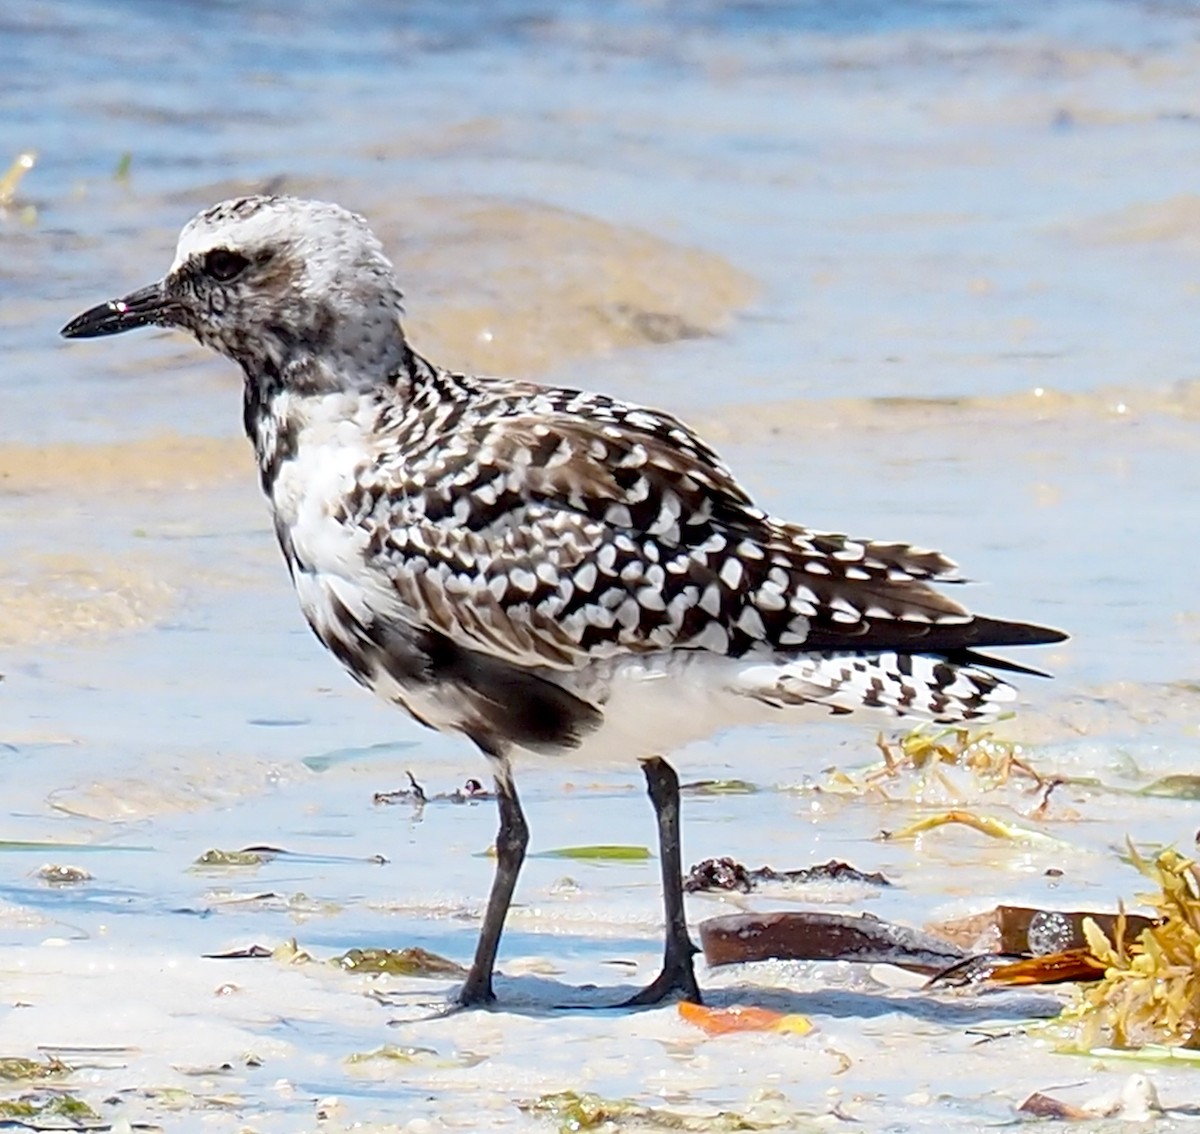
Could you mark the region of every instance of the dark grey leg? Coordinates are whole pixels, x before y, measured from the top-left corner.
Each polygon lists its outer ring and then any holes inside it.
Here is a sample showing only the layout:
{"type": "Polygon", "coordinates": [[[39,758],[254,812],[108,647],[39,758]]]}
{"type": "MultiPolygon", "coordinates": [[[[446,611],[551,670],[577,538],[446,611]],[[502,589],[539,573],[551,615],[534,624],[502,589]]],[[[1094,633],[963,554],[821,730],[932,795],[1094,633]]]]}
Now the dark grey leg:
{"type": "Polygon", "coordinates": [[[641,761],[649,795],[653,804],[658,826],[666,927],[663,969],[653,982],[621,1005],[630,1007],[656,1004],[674,995],[697,1004],[702,1002],[694,974],[693,955],[699,951],[688,935],[683,900],[679,818],[680,802],[678,778],[673,768],[663,759],[655,757],[641,761]]]}
{"type": "Polygon", "coordinates": [[[474,959],[464,983],[453,1002],[461,1007],[476,1007],[494,1002],[492,978],[498,946],[519,872],[524,859],[529,837],[527,825],[511,778],[505,770],[495,778],[500,821],[496,842],[497,866],[474,959]]]}

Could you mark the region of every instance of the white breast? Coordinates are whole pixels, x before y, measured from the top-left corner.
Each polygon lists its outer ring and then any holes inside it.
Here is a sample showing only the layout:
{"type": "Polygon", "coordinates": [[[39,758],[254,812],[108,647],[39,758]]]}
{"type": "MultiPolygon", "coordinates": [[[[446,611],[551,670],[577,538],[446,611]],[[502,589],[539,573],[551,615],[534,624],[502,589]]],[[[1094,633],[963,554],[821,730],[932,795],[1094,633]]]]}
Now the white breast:
{"type": "Polygon", "coordinates": [[[328,623],[329,596],[336,596],[353,614],[365,616],[365,605],[372,590],[385,591],[386,580],[375,581],[365,559],[368,532],[341,517],[346,498],[353,493],[359,474],[375,460],[367,438],[375,420],[372,408],[356,395],[338,394],[301,398],[283,392],[272,405],[273,416],[286,423],[296,439],[293,458],[282,463],[271,489],[270,500],[281,535],[285,533],[293,563],[294,582],[304,612],[316,628],[328,623]]]}

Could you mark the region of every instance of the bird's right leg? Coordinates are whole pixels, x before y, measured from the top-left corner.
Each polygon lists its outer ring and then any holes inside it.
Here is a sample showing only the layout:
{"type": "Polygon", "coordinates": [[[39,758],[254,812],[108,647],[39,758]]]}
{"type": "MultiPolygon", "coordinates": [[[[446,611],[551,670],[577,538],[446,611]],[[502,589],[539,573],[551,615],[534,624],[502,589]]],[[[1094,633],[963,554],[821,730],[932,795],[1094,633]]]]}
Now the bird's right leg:
{"type": "Polygon", "coordinates": [[[652,983],[624,1002],[621,1007],[653,1006],[669,998],[677,997],[698,1004],[703,1002],[695,977],[693,956],[699,951],[688,935],[683,896],[679,815],[680,794],[677,774],[667,761],[656,756],[641,760],[649,796],[653,805],[658,825],[665,919],[664,967],[652,983]]]}
{"type": "Polygon", "coordinates": [[[492,978],[499,943],[519,872],[524,859],[529,837],[528,829],[506,760],[498,767],[495,782],[500,821],[496,842],[496,870],[473,962],[463,985],[453,1002],[460,1007],[484,1006],[494,1001],[492,978]]]}

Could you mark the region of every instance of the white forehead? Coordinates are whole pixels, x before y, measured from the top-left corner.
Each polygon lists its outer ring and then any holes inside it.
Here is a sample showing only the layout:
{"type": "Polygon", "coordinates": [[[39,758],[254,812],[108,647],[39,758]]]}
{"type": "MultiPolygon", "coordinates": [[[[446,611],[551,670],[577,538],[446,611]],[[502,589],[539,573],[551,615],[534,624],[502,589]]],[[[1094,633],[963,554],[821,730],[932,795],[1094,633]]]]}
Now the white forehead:
{"type": "Polygon", "coordinates": [[[337,254],[338,250],[350,257],[382,255],[382,249],[363,218],[331,203],[278,196],[253,196],[224,201],[198,214],[183,228],[178,241],[172,272],[192,257],[218,247],[243,250],[283,246],[290,247],[306,259],[311,256],[337,254]]]}

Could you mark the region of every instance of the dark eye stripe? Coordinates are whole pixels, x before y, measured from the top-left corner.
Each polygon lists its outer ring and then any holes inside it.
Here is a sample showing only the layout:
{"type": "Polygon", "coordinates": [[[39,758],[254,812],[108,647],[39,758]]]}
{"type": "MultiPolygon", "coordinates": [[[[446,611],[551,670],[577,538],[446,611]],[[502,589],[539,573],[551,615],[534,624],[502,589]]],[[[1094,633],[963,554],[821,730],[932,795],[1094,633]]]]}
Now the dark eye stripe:
{"type": "Polygon", "coordinates": [[[236,278],[249,265],[249,260],[240,253],[227,249],[220,248],[212,250],[205,255],[203,262],[203,271],[210,277],[220,282],[229,282],[236,278]]]}

